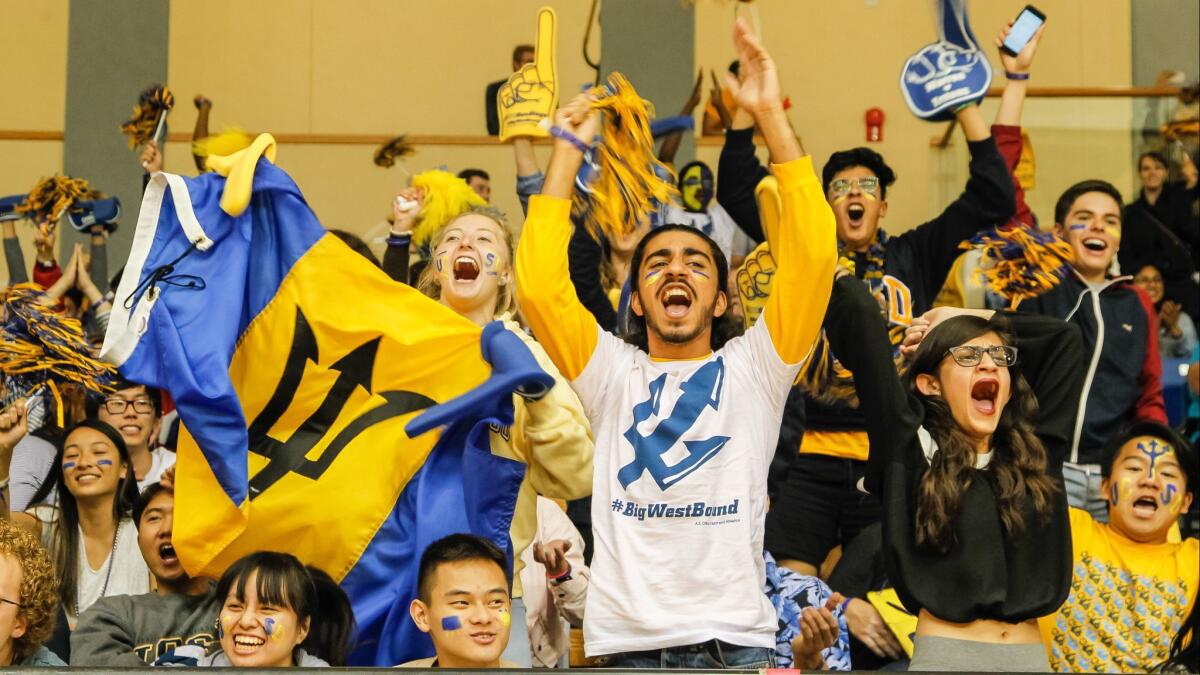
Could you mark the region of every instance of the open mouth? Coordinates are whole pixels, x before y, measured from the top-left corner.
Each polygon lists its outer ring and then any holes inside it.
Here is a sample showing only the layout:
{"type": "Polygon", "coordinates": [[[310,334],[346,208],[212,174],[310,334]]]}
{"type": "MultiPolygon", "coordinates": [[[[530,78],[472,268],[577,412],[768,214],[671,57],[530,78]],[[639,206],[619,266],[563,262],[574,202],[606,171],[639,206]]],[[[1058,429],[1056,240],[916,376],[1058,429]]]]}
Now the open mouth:
{"type": "Polygon", "coordinates": [[[164,563],[172,564],[178,561],[177,555],[174,548],[171,544],[163,544],[158,550],[160,557],[164,563]]]}
{"type": "Polygon", "coordinates": [[[677,284],[666,287],[660,298],[667,316],[671,318],[678,319],[684,317],[688,312],[692,304],[692,299],[691,295],[683,285],[677,284]]]}
{"type": "Polygon", "coordinates": [[[996,409],[996,399],[999,389],[999,384],[997,380],[991,379],[985,379],[976,382],[973,386],[971,392],[972,403],[978,412],[987,415],[991,415],[995,413],[996,409]]]}
{"type": "Polygon", "coordinates": [[[473,258],[469,256],[459,256],[454,260],[452,268],[454,279],[460,281],[473,281],[479,276],[480,270],[478,262],[473,258]]]}
{"type": "Polygon", "coordinates": [[[865,208],[862,204],[854,203],[847,206],[847,216],[851,222],[857,225],[860,223],[865,213],[865,208]]]}
{"type": "Polygon", "coordinates": [[[1106,251],[1108,247],[1108,243],[1102,239],[1093,237],[1082,239],[1082,244],[1087,250],[1095,252],[1102,252],[1106,251]]]}
{"type": "Polygon", "coordinates": [[[141,432],[141,427],[138,425],[123,425],[119,427],[119,429],[123,435],[130,436],[135,436],[141,432]]]}
{"type": "Polygon", "coordinates": [[[1143,496],[1134,501],[1132,507],[1135,514],[1147,517],[1153,516],[1159,508],[1158,500],[1152,496],[1143,496]]]}
{"type": "Polygon", "coordinates": [[[235,651],[240,654],[248,654],[252,653],[265,644],[265,640],[257,636],[241,634],[237,634],[233,639],[235,651]]]}

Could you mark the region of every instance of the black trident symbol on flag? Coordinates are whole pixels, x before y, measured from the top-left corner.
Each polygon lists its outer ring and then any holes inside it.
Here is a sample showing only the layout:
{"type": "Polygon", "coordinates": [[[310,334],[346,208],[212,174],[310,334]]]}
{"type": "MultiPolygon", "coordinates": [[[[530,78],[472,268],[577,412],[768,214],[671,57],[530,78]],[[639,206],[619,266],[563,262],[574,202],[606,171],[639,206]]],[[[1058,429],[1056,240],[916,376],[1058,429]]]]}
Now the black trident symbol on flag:
{"type": "Polygon", "coordinates": [[[435,400],[411,391],[372,391],[372,372],[381,337],[377,337],[358,346],[330,366],[338,375],[321,404],[286,440],[280,441],[268,434],[288,409],[302,381],[305,363],[318,363],[318,348],[315,336],[303,313],[297,308],[295,330],[283,373],[269,401],[249,426],[249,451],[267,458],[268,462],[250,481],[249,499],[255,499],[291,471],[317,481],[352,440],[375,424],[435,405],[435,400]],[[305,457],[327,434],[357,387],[382,397],[385,402],[359,416],[336,435],[317,460],[305,457]]]}

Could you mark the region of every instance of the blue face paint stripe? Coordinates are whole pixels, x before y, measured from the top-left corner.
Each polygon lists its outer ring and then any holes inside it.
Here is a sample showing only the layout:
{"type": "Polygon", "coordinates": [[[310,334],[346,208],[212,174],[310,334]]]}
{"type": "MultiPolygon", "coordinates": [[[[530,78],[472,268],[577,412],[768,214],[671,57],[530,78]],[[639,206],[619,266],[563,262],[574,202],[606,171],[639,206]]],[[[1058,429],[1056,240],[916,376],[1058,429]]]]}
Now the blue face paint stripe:
{"type": "Polygon", "coordinates": [[[1111,502],[1113,506],[1116,506],[1118,502],[1118,496],[1119,492],[1117,483],[1114,481],[1111,486],[1111,502]]]}
{"type": "Polygon", "coordinates": [[[457,616],[448,616],[442,618],[441,622],[443,630],[447,631],[458,630],[462,628],[461,619],[457,616]]]}
{"type": "Polygon", "coordinates": [[[62,470],[65,471],[71,470],[77,466],[77,462],[72,461],[62,463],[62,470]]]}
{"type": "Polygon", "coordinates": [[[270,617],[264,618],[264,630],[265,634],[269,637],[274,633],[275,627],[275,619],[270,617]]]}
{"type": "Polygon", "coordinates": [[[1166,486],[1161,498],[1162,505],[1167,505],[1173,500],[1178,488],[1172,484],[1166,486]]]}
{"type": "Polygon", "coordinates": [[[109,459],[101,459],[96,462],[97,466],[113,466],[113,461],[109,459]]]}

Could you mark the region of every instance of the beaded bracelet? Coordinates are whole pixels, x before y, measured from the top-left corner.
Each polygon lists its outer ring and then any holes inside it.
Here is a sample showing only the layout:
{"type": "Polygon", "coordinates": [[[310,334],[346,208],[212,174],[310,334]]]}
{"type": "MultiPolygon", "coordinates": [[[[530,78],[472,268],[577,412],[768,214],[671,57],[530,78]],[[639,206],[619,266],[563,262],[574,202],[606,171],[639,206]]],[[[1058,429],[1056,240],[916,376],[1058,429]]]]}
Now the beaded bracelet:
{"type": "Polygon", "coordinates": [[[1017,73],[1006,71],[1005,74],[1008,80],[1024,81],[1030,78],[1030,73],[1017,73]]]}
{"type": "Polygon", "coordinates": [[[589,146],[572,133],[557,125],[550,126],[549,133],[554,137],[568,141],[571,144],[582,153],[586,153],[589,149],[589,146]]]}

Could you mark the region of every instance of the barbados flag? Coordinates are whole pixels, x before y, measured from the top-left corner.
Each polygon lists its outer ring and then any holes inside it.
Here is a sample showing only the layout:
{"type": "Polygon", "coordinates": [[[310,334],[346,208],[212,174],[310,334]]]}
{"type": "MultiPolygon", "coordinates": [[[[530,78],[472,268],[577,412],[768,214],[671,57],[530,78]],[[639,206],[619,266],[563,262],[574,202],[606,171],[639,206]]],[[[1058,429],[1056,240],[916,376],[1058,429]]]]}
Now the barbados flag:
{"type": "Polygon", "coordinates": [[[338,578],[353,603],[360,630],[355,664],[388,666],[433,654],[432,645],[408,618],[420,554],[430,542],[453,532],[473,532],[510,550],[508,532],[524,465],[489,453],[488,423],[511,424],[513,390],[536,394],[553,383],[520,340],[496,324],[482,329],[413,289],[395,282],[321,227],[294,182],[274,164],[274,140],[265,135],[236,156],[209,159],[216,171],[193,179],[158,172],[148,183],[102,353],[128,379],[170,391],[182,420],[177,451],[175,547],[189,574],[216,576],[239,557],[258,550],[286,551],[338,578]]]}

